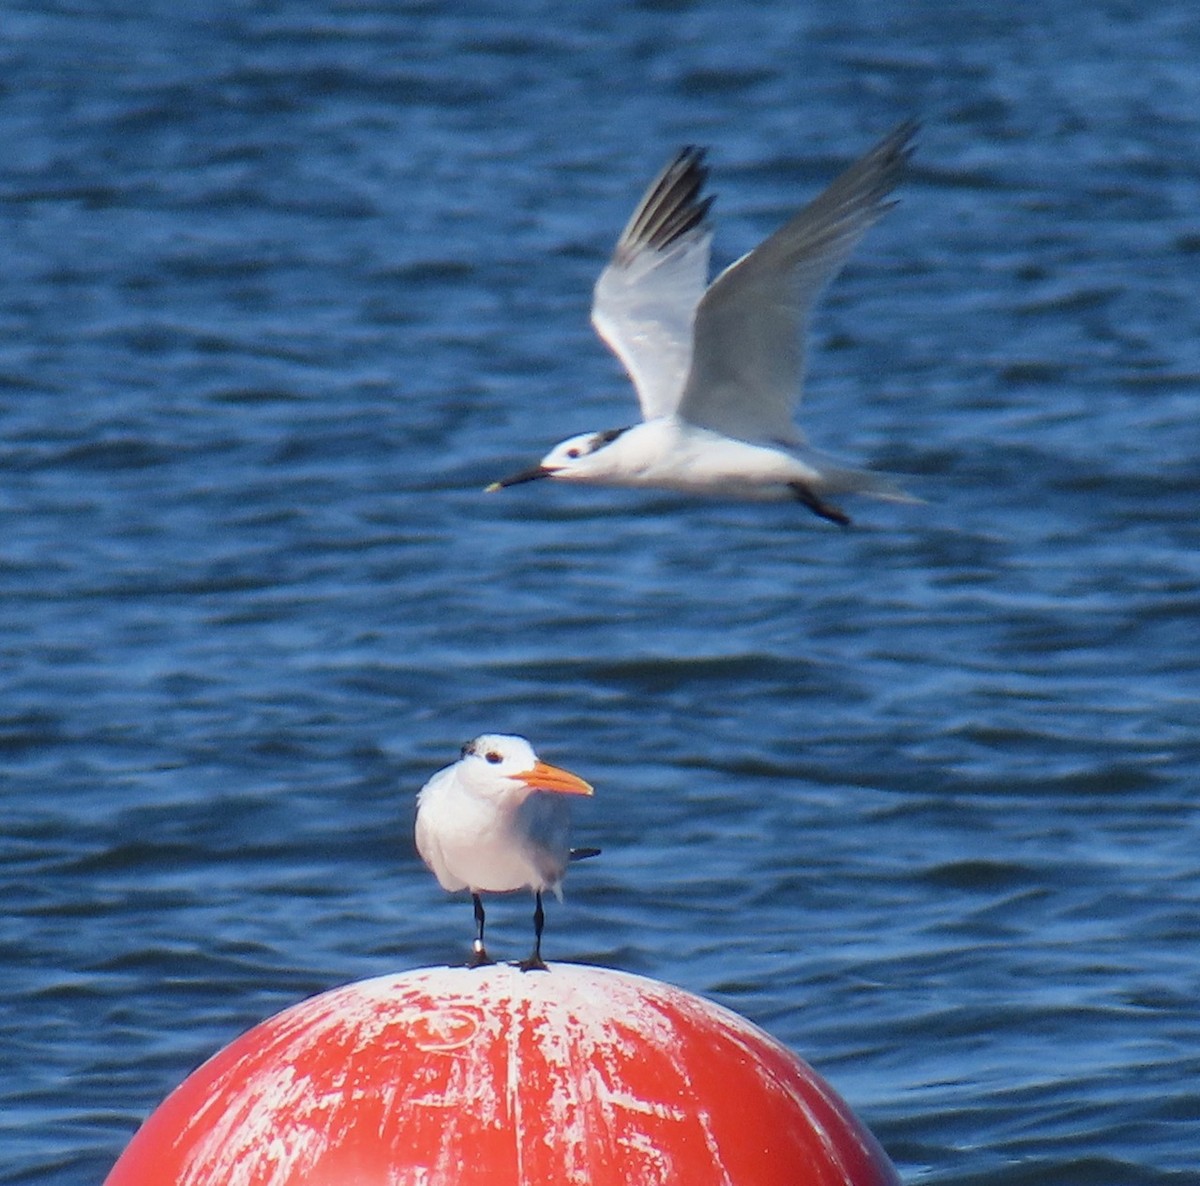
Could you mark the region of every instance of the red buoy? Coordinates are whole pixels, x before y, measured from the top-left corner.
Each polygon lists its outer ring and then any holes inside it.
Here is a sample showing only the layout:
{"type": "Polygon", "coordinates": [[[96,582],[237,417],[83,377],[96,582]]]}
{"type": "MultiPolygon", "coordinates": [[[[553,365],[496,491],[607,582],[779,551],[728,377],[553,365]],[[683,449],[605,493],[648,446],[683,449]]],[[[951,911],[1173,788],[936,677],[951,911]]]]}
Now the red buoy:
{"type": "Polygon", "coordinates": [[[898,1186],[900,1178],[873,1137],[816,1072],[757,1027],[724,1008],[661,982],[586,966],[555,964],[546,972],[525,973],[501,964],[482,969],[428,969],[351,984],[293,1006],[244,1034],[189,1076],[144,1123],[108,1176],[106,1186],[659,1186],[898,1186]]]}

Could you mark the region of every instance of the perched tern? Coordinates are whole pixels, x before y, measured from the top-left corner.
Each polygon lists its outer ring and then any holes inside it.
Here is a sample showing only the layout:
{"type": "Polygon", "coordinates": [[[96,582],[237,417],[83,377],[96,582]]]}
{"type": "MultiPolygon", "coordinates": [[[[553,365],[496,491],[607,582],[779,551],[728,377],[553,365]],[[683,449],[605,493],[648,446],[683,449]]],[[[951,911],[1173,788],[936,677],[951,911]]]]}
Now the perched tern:
{"type": "Polygon", "coordinates": [[[545,969],[540,947],[544,923],[542,892],[548,888],[561,900],[561,884],[569,861],[596,855],[599,849],[569,849],[569,810],[566,795],[592,795],[593,787],[576,775],[540,760],[527,740],[519,736],[483,735],[464,745],[458,761],[434,774],[418,794],[415,829],[416,846],[421,857],[446,891],[470,890],[477,927],[470,967],[492,963],[484,944],[485,916],[481,893],[509,892],[528,887],[535,893],[535,942],[530,956],[518,965],[524,970],[545,969]]]}
{"type": "Polygon", "coordinates": [[[712,232],[707,217],[713,198],[700,196],[708,174],[702,149],[685,147],[650,185],[620,237],[613,256],[594,287],[592,324],[623,364],[635,386],[643,417],[641,424],[575,435],[555,446],[538,464],[489,485],[489,491],[541,478],[609,485],[659,487],[689,493],[756,499],[795,498],[817,515],[845,526],[850,518],[825,495],[856,492],[899,501],[915,501],[886,476],[840,465],[808,448],[793,420],[804,372],[804,337],[815,300],[841,268],[862,236],[894,204],[885,200],[899,180],[911,153],[917,124],[908,121],[891,132],[773,235],[720,274],[706,290],[712,232]]]}

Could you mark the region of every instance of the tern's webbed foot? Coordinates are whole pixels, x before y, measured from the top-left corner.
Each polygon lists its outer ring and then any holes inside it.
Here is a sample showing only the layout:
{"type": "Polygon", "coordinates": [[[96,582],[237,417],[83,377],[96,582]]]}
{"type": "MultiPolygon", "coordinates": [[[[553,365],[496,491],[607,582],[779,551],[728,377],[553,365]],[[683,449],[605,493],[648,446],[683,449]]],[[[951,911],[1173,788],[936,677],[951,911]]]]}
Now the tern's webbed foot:
{"type": "Polygon", "coordinates": [[[523,972],[540,971],[549,971],[548,965],[543,960],[540,955],[535,953],[524,960],[518,962],[516,966],[523,972]]]}
{"type": "Polygon", "coordinates": [[[850,517],[840,508],[819,498],[811,488],[800,482],[793,482],[789,484],[798,501],[818,516],[844,527],[850,525],[851,521],[850,517]]]}
{"type": "Polygon", "coordinates": [[[488,954],[482,944],[476,943],[471,956],[467,963],[467,967],[472,969],[492,965],[494,962],[488,954]]]}

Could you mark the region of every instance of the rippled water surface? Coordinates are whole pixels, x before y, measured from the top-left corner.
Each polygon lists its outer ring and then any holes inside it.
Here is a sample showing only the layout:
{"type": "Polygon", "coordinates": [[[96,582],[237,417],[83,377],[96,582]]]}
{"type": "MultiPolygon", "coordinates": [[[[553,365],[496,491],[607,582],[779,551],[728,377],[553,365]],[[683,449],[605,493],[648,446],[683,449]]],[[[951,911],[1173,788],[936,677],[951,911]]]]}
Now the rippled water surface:
{"type": "MultiPolygon", "coordinates": [[[[413,793],[477,731],[517,731],[599,788],[578,813],[577,841],[604,847],[550,907],[547,953],[661,977],[736,1007],[808,1058],[868,1121],[910,1183],[1200,1183],[1200,832],[1195,805],[1200,687],[1200,31],[1192,3],[676,3],[330,4],[249,5],[6,5],[0,47],[0,648],[2,652],[0,1183],[99,1183],[143,1116],[201,1060],[271,1011],[345,980],[461,958],[470,935],[470,905],[442,894],[410,845],[413,793]],[[900,206],[873,230],[816,318],[804,424],[817,445],[905,475],[926,506],[852,503],[857,525],[844,533],[792,506],[730,506],[663,495],[526,486],[485,498],[481,486],[573,432],[628,422],[631,393],[586,323],[591,284],[642,185],[680,143],[711,144],[720,261],[744,251],[886,130],[914,113],[925,125],[900,206]]],[[[516,897],[489,912],[497,953],[524,954],[530,906],[516,897]]]]}

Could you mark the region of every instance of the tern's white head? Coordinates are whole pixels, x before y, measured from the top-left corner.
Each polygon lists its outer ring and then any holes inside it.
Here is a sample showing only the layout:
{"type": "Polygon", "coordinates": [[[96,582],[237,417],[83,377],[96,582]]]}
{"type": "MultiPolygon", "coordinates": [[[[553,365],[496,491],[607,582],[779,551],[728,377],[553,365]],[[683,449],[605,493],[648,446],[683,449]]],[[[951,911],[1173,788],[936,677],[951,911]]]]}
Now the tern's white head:
{"type": "Polygon", "coordinates": [[[591,795],[594,788],[578,776],[540,760],[527,740],[519,736],[487,734],[476,738],[463,746],[461,757],[454,767],[456,778],[463,788],[481,798],[498,802],[519,801],[535,790],[570,794],[591,795]]]}
{"type": "Polygon", "coordinates": [[[491,491],[546,477],[584,482],[610,480],[626,468],[617,453],[622,452],[611,447],[629,431],[628,427],[583,433],[569,438],[554,446],[538,465],[518,472],[490,485],[487,489],[491,491]]]}

